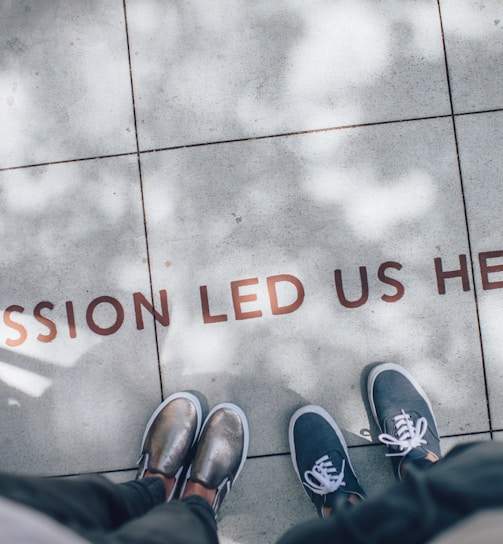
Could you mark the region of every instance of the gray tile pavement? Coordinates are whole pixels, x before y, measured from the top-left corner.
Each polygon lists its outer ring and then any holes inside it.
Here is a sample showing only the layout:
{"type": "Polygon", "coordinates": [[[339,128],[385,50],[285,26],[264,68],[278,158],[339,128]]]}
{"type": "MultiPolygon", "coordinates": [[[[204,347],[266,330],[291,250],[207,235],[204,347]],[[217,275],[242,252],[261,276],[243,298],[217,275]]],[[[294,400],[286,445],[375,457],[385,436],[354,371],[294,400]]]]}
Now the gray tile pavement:
{"type": "Polygon", "coordinates": [[[145,419],[161,398],[153,322],[145,319],[141,331],[135,314],[134,293],[150,293],[140,190],[137,175],[137,162],[133,156],[93,161],[76,162],[0,172],[1,195],[0,210],[3,234],[0,295],[2,304],[0,363],[2,462],[6,469],[54,474],[119,469],[134,464],[136,452],[129,451],[130,432],[134,429],[140,438],[145,419]]]}
{"type": "Polygon", "coordinates": [[[448,62],[454,113],[499,109],[503,108],[503,91],[501,87],[501,57],[503,53],[503,8],[499,0],[458,2],[454,0],[441,0],[440,4],[445,38],[445,46],[448,62]]]}
{"type": "Polygon", "coordinates": [[[466,200],[467,217],[473,254],[473,264],[476,271],[476,284],[486,370],[488,379],[489,404],[494,428],[503,429],[503,398],[501,393],[503,385],[503,349],[501,339],[501,326],[503,319],[503,313],[501,309],[503,280],[503,243],[502,238],[503,220],[501,214],[500,186],[502,173],[501,157],[503,130],[503,112],[497,112],[459,117],[456,121],[466,200]]]}
{"type": "Polygon", "coordinates": [[[146,420],[162,397],[178,389],[198,388],[212,404],[227,400],[239,403],[249,416],[251,429],[250,458],[223,511],[221,534],[224,544],[272,542],[287,528],[315,513],[295,477],[288,455],[287,426],[292,411],[306,403],[322,404],[343,427],[357,471],[369,493],[378,493],[393,481],[365,401],[365,375],[371,362],[388,359],[406,366],[430,394],[445,448],[464,440],[499,438],[503,430],[501,320],[502,257],[500,175],[503,108],[501,88],[502,10],[499,1],[434,2],[315,1],[309,9],[302,2],[216,2],[210,11],[202,0],[179,4],[138,0],[74,3],[21,1],[2,3],[0,22],[0,272],[0,454],[2,470],[64,475],[105,471],[118,482],[131,476],[146,420]]]}
{"type": "Polygon", "coordinates": [[[482,431],[488,428],[475,305],[472,291],[463,291],[459,279],[445,279],[446,295],[439,295],[433,259],[441,258],[443,271],[458,266],[458,255],[469,253],[459,180],[451,174],[457,169],[450,119],[440,119],[280,138],[270,141],[242,142],[157,153],[142,158],[154,292],[166,287],[171,296],[171,326],[160,331],[160,353],[166,391],[187,387],[203,390],[216,402],[239,399],[250,416],[252,428],[257,430],[251,444],[252,456],[287,450],[286,435],[280,432],[292,411],[304,402],[320,403],[339,414],[340,423],[355,436],[370,426],[358,392],[361,371],[369,362],[392,359],[419,369],[436,403],[449,391],[449,408],[439,413],[440,425],[447,434],[482,431]],[[275,314],[270,300],[278,285],[280,307],[292,308],[287,314],[275,314]],[[466,398],[476,399],[467,415],[466,398]],[[255,296],[257,301],[239,302],[245,296],[255,296]],[[364,267],[364,281],[360,279],[359,267],[364,267]],[[205,316],[202,303],[209,305],[205,316]],[[336,283],[335,271],[341,271],[336,283]]]}
{"type": "Polygon", "coordinates": [[[128,2],[130,38],[140,143],[141,150],[317,129],[335,126],[446,114],[450,113],[438,12],[436,2],[404,3],[397,0],[385,3],[316,1],[307,9],[301,1],[216,2],[209,13],[204,0],[183,4],[135,0],[128,2]]]}
{"type": "Polygon", "coordinates": [[[115,0],[100,1],[92,0],[84,4],[42,0],[38,2],[25,0],[2,2],[0,25],[0,71],[0,124],[2,131],[0,142],[0,168],[123,153],[135,150],[135,137],[126,35],[122,2],[115,0]]]}

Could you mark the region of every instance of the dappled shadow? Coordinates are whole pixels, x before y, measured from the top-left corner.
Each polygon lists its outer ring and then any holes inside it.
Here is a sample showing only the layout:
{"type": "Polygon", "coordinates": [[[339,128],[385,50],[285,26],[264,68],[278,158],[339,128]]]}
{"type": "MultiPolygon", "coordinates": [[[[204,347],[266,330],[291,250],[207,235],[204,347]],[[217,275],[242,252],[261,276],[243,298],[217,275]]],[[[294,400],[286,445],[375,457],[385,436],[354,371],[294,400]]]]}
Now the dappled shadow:
{"type": "Polygon", "coordinates": [[[0,73],[0,124],[3,136],[0,142],[0,168],[28,165],[132,152],[136,150],[126,35],[122,1],[104,2],[91,0],[84,5],[71,5],[62,1],[7,1],[0,7],[0,73]]]}
{"type": "MultiPolygon", "coordinates": [[[[485,431],[488,423],[473,291],[462,292],[459,279],[448,280],[448,294],[438,295],[433,258],[441,257],[447,270],[459,267],[458,255],[469,253],[437,6],[435,2],[319,2],[310,9],[300,2],[223,3],[209,11],[205,2],[129,2],[127,8],[140,147],[149,150],[373,123],[378,125],[142,154],[141,159],[155,301],[161,289],[168,289],[171,324],[158,327],[165,392],[190,388],[204,390],[212,404],[233,399],[249,414],[252,432],[251,455],[287,453],[287,419],[304,402],[324,404],[345,430],[351,445],[367,443],[374,435],[359,390],[361,370],[372,360],[391,360],[405,365],[418,377],[432,399],[443,435],[485,431]],[[305,286],[305,302],[291,314],[272,315],[266,277],[293,274],[305,286]],[[262,317],[236,321],[230,282],[255,277],[259,284],[240,289],[242,293],[257,293],[257,300],[243,303],[244,311],[261,309],[262,317]],[[336,297],[334,270],[341,270],[345,293],[351,301],[360,298],[359,266],[368,268],[369,300],[358,308],[345,308],[336,297]],[[392,261],[401,265],[386,272],[405,287],[402,299],[386,303],[381,297],[396,295],[396,287],[377,277],[381,264],[392,261]],[[211,312],[228,316],[225,322],[203,324],[199,286],[207,285],[211,312]]],[[[52,343],[39,342],[35,336],[48,330],[32,319],[25,347],[9,348],[3,344],[16,333],[2,324],[0,361],[47,379],[38,396],[2,382],[2,456],[4,468],[52,473],[129,468],[145,421],[159,399],[156,345],[151,321],[138,331],[131,293],[150,291],[139,173],[135,155],[0,172],[1,309],[20,304],[29,316],[40,301],[51,301],[58,335],[52,343]],[[125,323],[114,335],[100,336],[89,330],[85,313],[92,300],[104,295],[118,299],[125,309],[125,323]],[[69,336],[67,301],[74,301],[78,337],[69,336]]],[[[0,145],[0,167],[6,168],[136,151],[123,2],[87,3],[84,9],[60,2],[7,2],[1,9],[2,79],[0,115],[7,136],[0,145]]],[[[473,36],[458,35],[468,48],[473,36]]],[[[292,294],[281,292],[285,306],[292,294]]]]}
{"type": "Polygon", "coordinates": [[[458,264],[458,254],[468,252],[460,185],[452,174],[457,168],[452,126],[448,118],[231,144],[160,153],[142,158],[155,290],[167,286],[172,298],[170,327],[162,331],[161,353],[167,389],[174,390],[193,380],[218,400],[228,394],[242,402],[261,431],[252,442],[253,455],[286,450],[286,435],[275,416],[264,417],[267,410],[294,410],[295,403],[277,398],[275,377],[309,402],[320,403],[336,415],[343,426],[355,434],[369,425],[358,390],[360,370],[371,360],[391,360],[406,365],[421,378],[438,407],[446,397],[449,405],[439,412],[440,427],[445,435],[487,429],[485,400],[473,292],[462,292],[460,280],[451,280],[446,297],[438,294],[433,259],[442,256],[447,270],[458,264]],[[293,314],[272,316],[265,278],[280,274],[292,274],[305,285],[305,301],[293,314]],[[258,284],[242,288],[243,294],[256,293],[257,300],[242,304],[245,311],[260,309],[262,317],[236,321],[230,282],[256,277],[258,284]],[[358,267],[366,266],[369,286],[368,301],[357,308],[346,308],[338,301],[333,270],[341,269],[346,297],[356,301],[362,293],[358,267]],[[400,264],[401,270],[390,268],[386,273],[403,284],[403,297],[393,302],[382,301],[383,295],[396,296],[396,288],[378,279],[378,268],[389,261],[400,264]],[[227,321],[203,324],[198,286],[207,285],[212,314],[226,314],[227,321]],[[227,370],[240,377],[243,391],[230,387],[221,374],[227,370]],[[204,386],[196,376],[213,372],[215,380],[204,386]],[[467,398],[478,401],[466,412],[467,398]],[[251,386],[257,378],[263,382],[261,386],[251,386]],[[159,203],[169,202],[164,211],[159,203]]]}
{"type": "Polygon", "coordinates": [[[437,115],[450,113],[441,36],[436,3],[431,1],[416,2],[405,7],[401,3],[349,2],[319,2],[309,8],[298,2],[261,2],[252,4],[240,2],[222,4],[209,14],[205,2],[167,4],[129,1],[130,35],[141,150],[260,136],[354,124],[437,115]]]}
{"type": "Polygon", "coordinates": [[[0,230],[3,234],[1,271],[2,275],[1,300],[2,318],[0,328],[2,373],[0,377],[2,448],[3,467],[13,470],[56,474],[127,467],[135,462],[136,448],[131,447],[130,433],[134,430],[141,436],[144,420],[160,399],[159,378],[153,324],[145,319],[143,330],[138,330],[133,303],[133,292],[142,292],[149,298],[149,281],[140,192],[136,159],[125,157],[1,172],[0,230]],[[111,304],[100,304],[89,319],[89,305],[102,296],[112,297],[123,307],[123,322],[114,334],[99,334],[118,320],[111,304]],[[43,307],[37,318],[35,309],[42,301],[43,307]],[[70,320],[68,306],[70,302],[72,310],[70,320]]]}

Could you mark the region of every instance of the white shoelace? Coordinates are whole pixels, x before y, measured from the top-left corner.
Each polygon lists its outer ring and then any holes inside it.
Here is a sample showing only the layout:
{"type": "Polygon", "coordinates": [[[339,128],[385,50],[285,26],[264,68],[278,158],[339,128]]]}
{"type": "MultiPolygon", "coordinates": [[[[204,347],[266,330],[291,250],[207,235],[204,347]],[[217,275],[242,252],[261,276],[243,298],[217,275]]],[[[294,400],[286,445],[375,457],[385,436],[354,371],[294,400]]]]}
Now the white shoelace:
{"type": "Polygon", "coordinates": [[[428,443],[423,438],[427,430],[428,426],[426,418],[421,417],[417,420],[415,426],[412,420],[411,416],[402,409],[400,414],[394,417],[396,433],[396,437],[385,433],[379,434],[379,440],[386,445],[400,448],[400,452],[385,454],[388,456],[406,456],[411,450],[428,443]]]}
{"type": "Polygon", "coordinates": [[[312,469],[304,472],[304,485],[316,494],[323,495],[334,492],[340,487],[347,485],[344,481],[344,476],[345,460],[342,461],[342,465],[339,472],[328,455],[325,455],[316,461],[312,469]]]}

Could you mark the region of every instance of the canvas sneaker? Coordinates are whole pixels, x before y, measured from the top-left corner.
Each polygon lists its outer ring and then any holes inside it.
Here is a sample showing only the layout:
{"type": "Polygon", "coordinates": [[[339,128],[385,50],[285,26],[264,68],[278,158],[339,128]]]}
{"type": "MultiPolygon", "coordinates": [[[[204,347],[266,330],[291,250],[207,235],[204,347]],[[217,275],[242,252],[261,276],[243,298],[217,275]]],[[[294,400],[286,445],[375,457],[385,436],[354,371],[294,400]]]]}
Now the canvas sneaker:
{"type": "Polygon", "coordinates": [[[320,517],[324,517],[323,508],[334,509],[339,502],[346,502],[352,493],[362,500],[365,494],[359,483],[349,457],[347,445],[341,431],[333,419],[323,408],[313,405],[308,405],[296,411],[291,418],[289,428],[289,439],[291,455],[294,468],[306,493],[314,504],[320,517]]]}
{"type": "Polygon", "coordinates": [[[401,366],[391,363],[381,363],[372,369],[369,374],[367,386],[370,405],[375,420],[381,431],[378,439],[388,447],[388,455],[391,459],[397,479],[402,479],[402,467],[405,463],[412,462],[419,467],[426,467],[431,466],[431,462],[441,458],[440,443],[437,427],[430,400],[415,379],[401,366]]]}

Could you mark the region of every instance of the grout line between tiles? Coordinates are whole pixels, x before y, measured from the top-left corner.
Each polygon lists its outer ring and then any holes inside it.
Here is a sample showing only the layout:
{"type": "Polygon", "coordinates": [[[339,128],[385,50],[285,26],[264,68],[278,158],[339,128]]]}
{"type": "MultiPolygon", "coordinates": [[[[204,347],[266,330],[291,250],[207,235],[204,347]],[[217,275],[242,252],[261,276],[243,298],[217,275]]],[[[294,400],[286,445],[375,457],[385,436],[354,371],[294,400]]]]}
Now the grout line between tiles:
{"type": "Polygon", "coordinates": [[[59,160],[54,161],[21,165],[6,167],[1,167],[0,172],[25,169],[48,166],[55,165],[72,163],[95,160],[115,158],[122,157],[133,156],[137,156],[138,151],[131,152],[127,152],[105,155],[89,157],[84,157],[71,159],[59,160]]]}
{"type": "MultiPolygon", "coordinates": [[[[233,143],[262,140],[328,132],[350,129],[411,122],[451,118],[451,114],[410,118],[395,120],[380,121],[349,125],[345,125],[300,131],[295,131],[283,133],[232,139],[186,144],[141,150],[139,150],[139,144],[136,123],[136,113],[134,95],[133,96],[134,115],[136,144],[137,150],[135,151],[107,155],[63,160],[6,167],[1,167],[0,172],[69,163],[120,157],[132,156],[184,149],[233,143]]],[[[133,90],[132,71],[132,67],[130,62],[130,71],[131,85],[133,90]]],[[[128,56],[129,54],[129,40],[128,42],[128,56]]],[[[475,113],[486,113],[484,112],[472,112],[475,113]]]]}
{"type": "MultiPolygon", "coordinates": [[[[456,117],[503,112],[503,108],[497,108],[497,109],[483,110],[468,112],[453,113],[441,115],[419,117],[364,123],[349,125],[345,125],[300,131],[295,131],[283,133],[224,140],[220,140],[205,142],[139,150],[138,134],[136,132],[136,140],[137,150],[128,152],[119,153],[44,162],[4,167],[0,167],[0,172],[24,169],[86,161],[134,156],[169,151],[199,147],[243,142],[287,137],[358,128],[363,128],[375,126],[423,121],[438,119],[447,119],[456,117]]],[[[136,122],[136,111],[134,111],[135,124],[136,122]]],[[[130,64],[130,77],[132,77],[131,70],[130,64]]]]}
{"type": "Polygon", "coordinates": [[[459,146],[456,123],[456,117],[454,110],[449,68],[446,47],[445,38],[440,0],[437,0],[438,11],[439,15],[441,33],[448,90],[451,112],[452,124],[455,144],[456,154],[464,214],[470,260],[470,264],[472,279],[476,316],[482,362],[482,367],[486,404],[487,415],[489,427],[489,432],[492,438],[493,434],[491,410],[489,398],[488,381],[485,360],[485,354],[482,336],[477,288],[475,280],[475,273],[473,261],[473,253],[466,202],[466,198],[464,189],[463,174],[459,151],[459,146]]]}
{"type": "Polygon", "coordinates": [[[489,435],[492,439],[492,434],[495,430],[486,430],[482,431],[475,431],[467,433],[461,434],[452,434],[440,435],[440,440],[452,438],[464,438],[472,436],[489,435]]]}
{"type": "Polygon", "coordinates": [[[138,170],[140,185],[143,219],[148,271],[149,276],[150,292],[153,313],[152,318],[154,329],[155,344],[156,348],[161,399],[164,399],[162,375],[158,334],[157,322],[155,317],[156,309],[153,286],[151,260],[149,244],[148,231],[146,216],[142,170],[141,155],[139,145],[134,87],[131,58],[127,14],[126,0],[123,0],[123,7],[128,58],[130,77],[130,82],[132,103],[136,145],[136,153],[138,165],[138,170]]]}
{"type": "Polygon", "coordinates": [[[450,118],[450,114],[442,115],[419,117],[396,120],[378,121],[374,122],[349,125],[345,125],[300,131],[295,131],[283,133],[243,138],[198,143],[181,145],[169,147],[142,150],[141,154],[153,153],[165,151],[169,151],[199,147],[251,141],[255,141],[295,136],[351,129],[402,123],[431,120],[435,119],[450,118]]]}
{"type": "MultiPolygon", "coordinates": [[[[466,433],[460,434],[456,434],[440,435],[440,440],[452,438],[464,438],[472,436],[477,437],[481,435],[488,435],[492,438],[492,433],[498,431],[489,431],[477,431],[466,433]]],[[[250,460],[253,459],[264,459],[276,457],[289,457],[291,452],[287,451],[285,452],[281,452],[269,454],[259,455],[251,455],[246,458],[250,460]]],[[[347,445],[349,450],[357,448],[381,448],[385,446],[379,442],[369,442],[367,443],[356,444],[352,445],[347,445]]]]}
{"type": "Polygon", "coordinates": [[[488,114],[493,113],[499,113],[503,112],[503,108],[497,108],[495,109],[483,110],[470,112],[470,111],[466,112],[462,112],[454,113],[454,117],[462,117],[472,115],[488,114]]]}
{"type": "MultiPolygon", "coordinates": [[[[492,433],[503,432],[503,429],[495,429],[492,431],[477,431],[461,434],[455,434],[441,435],[440,440],[452,438],[464,438],[472,436],[477,437],[481,435],[490,435],[491,439],[493,439],[492,433]]],[[[247,460],[267,459],[278,457],[290,457],[290,452],[288,451],[282,452],[259,455],[248,455],[247,460]]],[[[125,472],[137,471],[137,465],[123,468],[106,470],[99,472],[103,474],[117,474],[125,472]]],[[[365,443],[352,445],[348,445],[349,450],[357,448],[380,448],[385,446],[381,443],[377,442],[365,443]]],[[[53,476],[56,477],[72,477],[87,474],[97,474],[98,472],[94,471],[84,472],[53,476]]]]}

